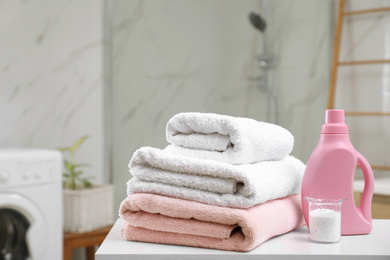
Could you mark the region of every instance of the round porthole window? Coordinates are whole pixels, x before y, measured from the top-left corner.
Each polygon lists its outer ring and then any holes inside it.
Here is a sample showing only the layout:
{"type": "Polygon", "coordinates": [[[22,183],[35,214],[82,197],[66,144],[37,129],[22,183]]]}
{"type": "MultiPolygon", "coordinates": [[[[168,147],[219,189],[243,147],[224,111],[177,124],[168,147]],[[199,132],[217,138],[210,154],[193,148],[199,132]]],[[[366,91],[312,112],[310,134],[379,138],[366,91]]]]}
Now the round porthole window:
{"type": "Polygon", "coordinates": [[[12,209],[2,208],[0,211],[0,250],[0,259],[19,259],[21,260],[30,259],[30,256],[26,240],[26,234],[30,224],[28,220],[24,215],[17,211],[12,209]]]}
{"type": "Polygon", "coordinates": [[[6,260],[10,259],[15,260],[45,259],[44,257],[46,253],[45,247],[47,244],[47,228],[45,224],[47,222],[37,207],[25,198],[16,194],[0,194],[0,260],[6,260]]]}

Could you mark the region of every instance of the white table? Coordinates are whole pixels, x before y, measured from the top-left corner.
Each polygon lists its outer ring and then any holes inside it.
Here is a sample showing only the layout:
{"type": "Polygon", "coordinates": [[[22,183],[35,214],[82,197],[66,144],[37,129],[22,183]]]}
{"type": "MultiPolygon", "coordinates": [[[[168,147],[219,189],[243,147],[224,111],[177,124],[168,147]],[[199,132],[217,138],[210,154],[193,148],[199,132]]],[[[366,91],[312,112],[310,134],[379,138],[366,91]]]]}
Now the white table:
{"type": "Polygon", "coordinates": [[[349,236],[342,236],[341,241],[335,244],[328,244],[316,243],[309,240],[308,228],[303,227],[287,234],[272,238],[250,252],[245,253],[215,250],[191,247],[148,243],[127,241],[123,241],[120,236],[120,229],[123,223],[123,219],[118,219],[110,232],[96,253],[95,260],[125,260],[123,259],[146,260],[153,259],[157,260],[172,259],[183,260],[190,259],[211,259],[216,260],[221,259],[225,260],[236,259],[337,259],[390,259],[390,220],[373,220],[373,230],[369,235],[349,236]]]}

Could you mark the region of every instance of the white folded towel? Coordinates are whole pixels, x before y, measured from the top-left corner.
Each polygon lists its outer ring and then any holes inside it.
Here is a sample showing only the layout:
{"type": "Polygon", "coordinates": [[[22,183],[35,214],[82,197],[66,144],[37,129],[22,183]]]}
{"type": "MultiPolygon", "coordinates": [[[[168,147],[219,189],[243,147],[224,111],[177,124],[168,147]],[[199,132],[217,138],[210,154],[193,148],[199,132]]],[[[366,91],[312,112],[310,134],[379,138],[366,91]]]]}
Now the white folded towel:
{"type": "Polygon", "coordinates": [[[280,126],[268,123],[258,121],[248,118],[234,117],[223,115],[208,113],[181,113],[172,117],[167,124],[166,129],[166,137],[168,142],[171,143],[166,149],[174,153],[204,159],[216,160],[233,164],[246,164],[269,160],[279,160],[287,156],[292,151],[294,143],[294,137],[289,131],[280,126]]]}
{"type": "Polygon", "coordinates": [[[139,193],[152,193],[201,202],[213,205],[244,208],[275,199],[299,193],[305,164],[290,155],[279,161],[267,161],[251,164],[235,165],[216,161],[193,158],[150,147],[143,147],[135,152],[129,164],[130,173],[134,176],[128,183],[128,194],[139,193]]]}

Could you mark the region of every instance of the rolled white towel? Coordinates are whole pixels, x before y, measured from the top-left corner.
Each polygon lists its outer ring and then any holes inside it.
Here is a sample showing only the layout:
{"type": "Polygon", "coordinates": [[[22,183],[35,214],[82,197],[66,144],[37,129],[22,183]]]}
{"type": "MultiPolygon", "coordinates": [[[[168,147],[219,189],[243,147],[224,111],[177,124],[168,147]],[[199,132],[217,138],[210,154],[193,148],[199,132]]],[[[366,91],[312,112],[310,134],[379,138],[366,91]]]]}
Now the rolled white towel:
{"type": "Polygon", "coordinates": [[[235,164],[244,164],[253,163],[270,160],[280,160],[289,155],[293,148],[294,142],[294,137],[289,131],[282,127],[271,123],[261,122],[248,118],[237,117],[208,113],[181,113],[172,117],[167,124],[166,129],[166,138],[168,142],[172,144],[165,149],[171,152],[201,159],[206,159],[213,160],[235,164]]]}

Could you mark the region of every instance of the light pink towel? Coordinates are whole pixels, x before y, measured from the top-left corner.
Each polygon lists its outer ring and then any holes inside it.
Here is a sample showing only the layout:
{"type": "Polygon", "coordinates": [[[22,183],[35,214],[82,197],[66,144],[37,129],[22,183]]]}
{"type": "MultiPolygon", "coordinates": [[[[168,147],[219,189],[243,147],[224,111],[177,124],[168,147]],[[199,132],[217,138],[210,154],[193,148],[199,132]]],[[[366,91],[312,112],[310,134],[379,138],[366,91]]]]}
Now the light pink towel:
{"type": "Polygon", "coordinates": [[[300,195],[294,195],[280,199],[274,200],[245,209],[232,208],[209,205],[180,199],[145,193],[129,195],[121,204],[119,212],[121,218],[126,221],[121,230],[121,235],[124,240],[181,245],[235,251],[247,251],[251,250],[270,238],[293,230],[304,225],[304,221],[301,209],[300,195]]]}

